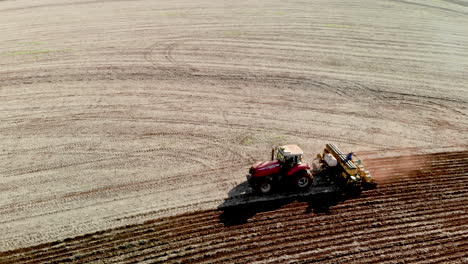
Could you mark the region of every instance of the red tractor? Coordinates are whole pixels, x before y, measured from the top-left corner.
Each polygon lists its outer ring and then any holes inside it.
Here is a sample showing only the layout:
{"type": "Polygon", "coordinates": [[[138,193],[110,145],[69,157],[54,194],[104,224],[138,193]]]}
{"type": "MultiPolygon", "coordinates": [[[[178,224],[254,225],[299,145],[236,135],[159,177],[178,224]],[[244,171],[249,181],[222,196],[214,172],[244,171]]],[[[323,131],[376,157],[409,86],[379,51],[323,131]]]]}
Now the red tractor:
{"type": "Polygon", "coordinates": [[[286,185],[297,189],[301,191],[307,189],[312,183],[312,176],[310,172],[310,166],[302,161],[303,152],[299,146],[295,145],[287,145],[274,148],[272,148],[272,161],[259,162],[255,163],[250,169],[247,179],[248,183],[253,187],[253,189],[262,194],[266,194],[270,193],[278,186],[284,186],[286,185]]]}

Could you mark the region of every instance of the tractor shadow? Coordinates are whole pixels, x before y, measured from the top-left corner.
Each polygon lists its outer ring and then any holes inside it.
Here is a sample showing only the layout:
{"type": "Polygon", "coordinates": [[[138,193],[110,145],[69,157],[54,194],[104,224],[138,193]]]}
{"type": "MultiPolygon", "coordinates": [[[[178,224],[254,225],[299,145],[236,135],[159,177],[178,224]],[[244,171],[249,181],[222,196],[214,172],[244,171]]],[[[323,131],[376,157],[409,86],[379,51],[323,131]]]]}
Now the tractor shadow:
{"type": "Polygon", "coordinates": [[[288,191],[262,196],[249,193],[247,182],[243,182],[229,191],[228,196],[223,203],[218,206],[218,209],[221,213],[218,221],[226,226],[230,226],[241,225],[247,223],[249,219],[260,213],[278,210],[282,207],[296,202],[303,203],[303,202],[307,203],[307,207],[303,213],[326,214],[330,214],[330,207],[334,206],[343,201],[350,198],[346,196],[341,192],[318,193],[307,195],[299,195],[296,193],[288,191]]]}

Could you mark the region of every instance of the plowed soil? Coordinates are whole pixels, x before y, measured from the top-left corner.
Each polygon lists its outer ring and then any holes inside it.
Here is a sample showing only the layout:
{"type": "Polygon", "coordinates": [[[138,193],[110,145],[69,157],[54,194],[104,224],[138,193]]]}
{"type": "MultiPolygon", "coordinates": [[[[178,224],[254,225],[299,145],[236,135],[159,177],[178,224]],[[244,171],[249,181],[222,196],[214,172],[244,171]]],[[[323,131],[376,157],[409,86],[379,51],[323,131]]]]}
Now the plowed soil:
{"type": "Polygon", "coordinates": [[[0,249],[2,260],[40,262],[67,260],[149,261],[214,262],[286,262],[290,260],[369,261],[395,262],[431,256],[436,263],[463,260],[466,220],[466,171],[465,164],[468,147],[468,5],[466,1],[378,0],[257,1],[49,0],[0,0],[0,249]],[[381,178],[379,188],[354,199],[339,197],[313,198],[314,202],[288,200],[227,212],[216,211],[231,190],[243,182],[250,164],[258,160],[267,160],[271,145],[295,143],[302,147],[308,162],[330,142],[336,143],[343,151],[354,151],[367,162],[370,171],[381,178]],[[394,160],[423,166],[399,165],[394,160]]]}

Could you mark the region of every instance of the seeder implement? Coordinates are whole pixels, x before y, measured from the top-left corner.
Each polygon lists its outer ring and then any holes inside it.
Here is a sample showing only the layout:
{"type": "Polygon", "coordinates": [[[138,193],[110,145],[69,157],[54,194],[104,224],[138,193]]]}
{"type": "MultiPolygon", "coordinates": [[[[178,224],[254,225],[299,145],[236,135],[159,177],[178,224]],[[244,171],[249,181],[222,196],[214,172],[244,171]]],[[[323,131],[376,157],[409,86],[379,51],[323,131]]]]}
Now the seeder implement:
{"type": "Polygon", "coordinates": [[[366,170],[362,162],[362,160],[353,158],[353,153],[345,154],[334,144],[330,143],[331,144],[327,144],[324,150],[323,155],[320,156],[321,162],[329,171],[334,171],[334,175],[340,183],[350,188],[359,190],[366,189],[374,188],[376,184],[370,172],[366,170]],[[336,165],[332,164],[326,159],[327,155],[331,155],[336,162],[336,165]]]}

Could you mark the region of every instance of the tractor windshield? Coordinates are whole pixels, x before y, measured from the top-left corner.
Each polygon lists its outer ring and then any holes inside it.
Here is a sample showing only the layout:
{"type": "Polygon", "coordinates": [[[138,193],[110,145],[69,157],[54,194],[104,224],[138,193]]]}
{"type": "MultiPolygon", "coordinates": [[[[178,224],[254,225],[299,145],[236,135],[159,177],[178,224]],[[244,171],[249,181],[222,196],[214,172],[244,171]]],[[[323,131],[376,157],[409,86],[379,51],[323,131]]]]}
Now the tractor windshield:
{"type": "Polygon", "coordinates": [[[302,163],[302,155],[298,155],[300,156],[297,156],[296,161],[297,165],[298,164],[302,163]]]}
{"type": "Polygon", "coordinates": [[[282,152],[281,151],[277,151],[276,159],[281,163],[284,163],[285,160],[283,159],[285,158],[282,152]]]}
{"type": "Polygon", "coordinates": [[[302,155],[293,156],[289,156],[285,157],[283,153],[281,151],[277,151],[276,155],[276,159],[281,163],[287,163],[298,164],[302,163],[302,155]]]}

